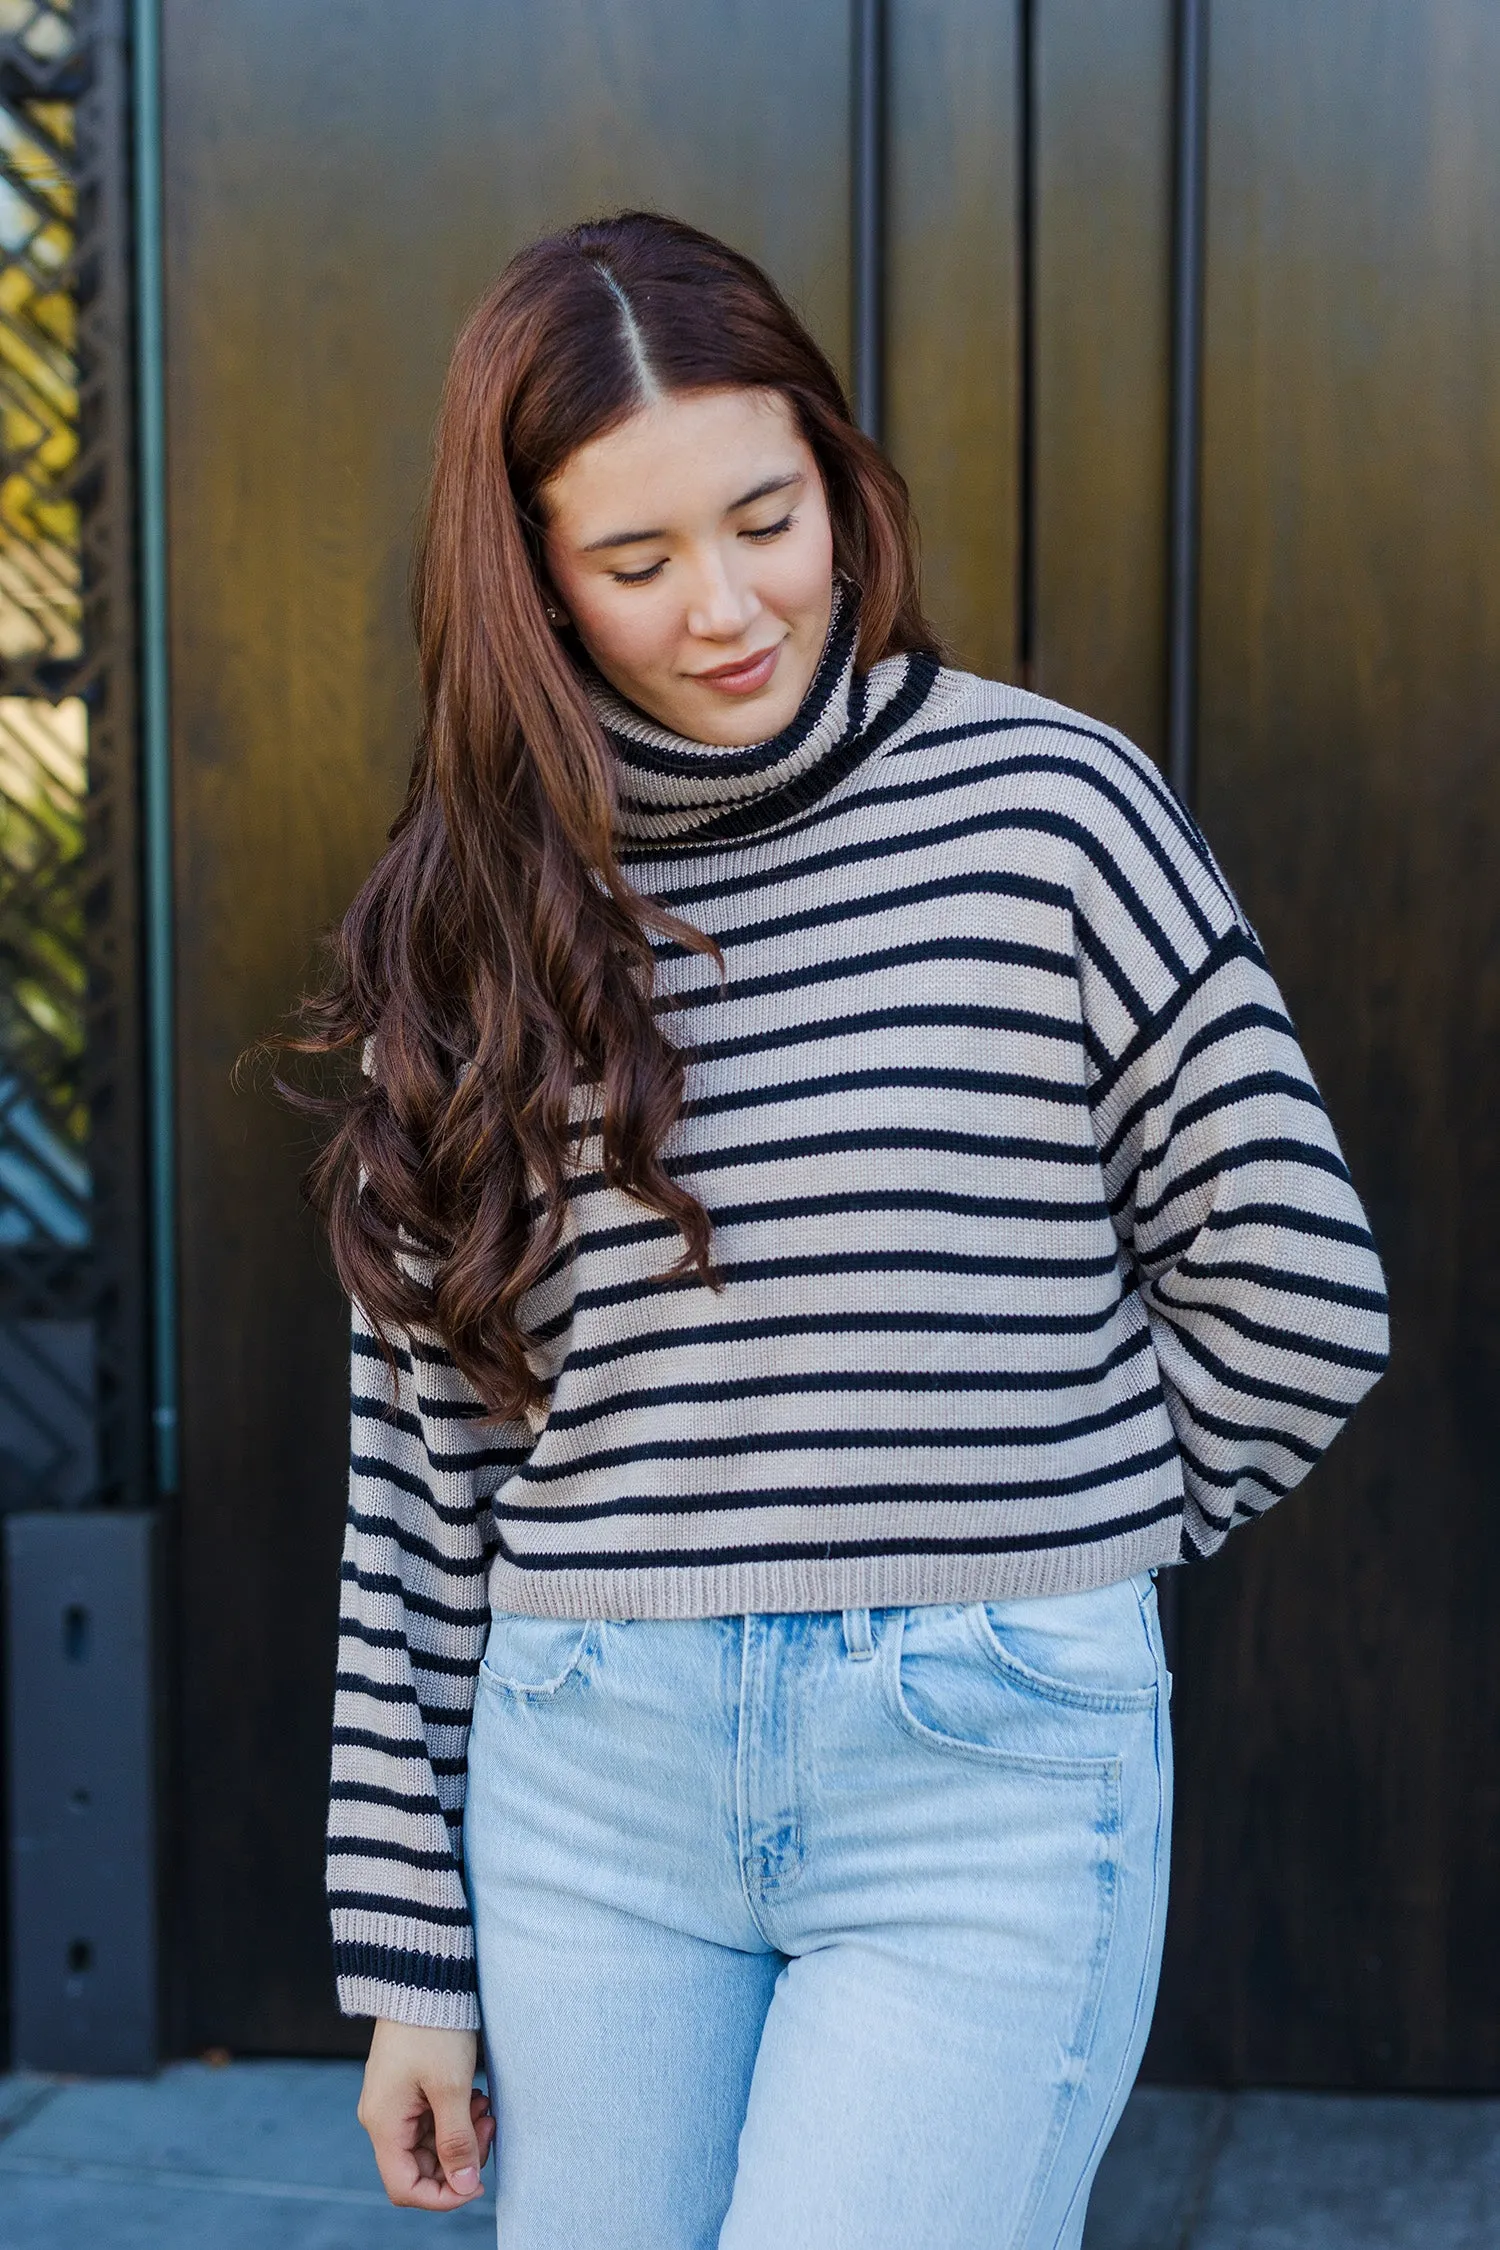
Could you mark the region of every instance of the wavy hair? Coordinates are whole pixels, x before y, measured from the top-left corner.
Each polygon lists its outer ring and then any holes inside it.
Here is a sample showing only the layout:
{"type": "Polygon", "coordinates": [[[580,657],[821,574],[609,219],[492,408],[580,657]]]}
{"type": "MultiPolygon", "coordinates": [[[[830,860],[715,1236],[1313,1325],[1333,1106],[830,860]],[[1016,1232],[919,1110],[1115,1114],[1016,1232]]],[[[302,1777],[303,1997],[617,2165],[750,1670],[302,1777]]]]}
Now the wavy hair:
{"type": "Polygon", "coordinates": [[[938,644],[919,607],[914,536],[902,478],[854,424],[833,367],[768,277],[749,259],[699,230],[658,215],[632,211],[539,240],[512,260],[458,335],[445,385],[412,586],[423,716],[407,792],[384,853],[330,938],[327,974],[275,1047],[283,1055],[361,1054],[333,1095],[278,1077],[279,1090],[326,1128],[306,1186],[326,1221],[337,1275],[382,1335],[417,1324],[437,1332],[491,1416],[536,1414],[547,1392],[529,1354],[520,1305],[562,1249],[577,1083],[595,1087],[605,1178],[680,1231],[683,1251],[671,1271],[713,1281],[710,1217],[662,1157],[682,1101],[684,1060],[651,1008],[653,933],[715,955],[713,942],[635,890],[617,859],[615,762],[573,659],[545,617],[539,495],[577,449],[624,421],[643,404],[642,362],[663,393],[731,385],[772,388],[788,401],[826,481],[837,567],[859,590],[858,666],[938,644]]]}

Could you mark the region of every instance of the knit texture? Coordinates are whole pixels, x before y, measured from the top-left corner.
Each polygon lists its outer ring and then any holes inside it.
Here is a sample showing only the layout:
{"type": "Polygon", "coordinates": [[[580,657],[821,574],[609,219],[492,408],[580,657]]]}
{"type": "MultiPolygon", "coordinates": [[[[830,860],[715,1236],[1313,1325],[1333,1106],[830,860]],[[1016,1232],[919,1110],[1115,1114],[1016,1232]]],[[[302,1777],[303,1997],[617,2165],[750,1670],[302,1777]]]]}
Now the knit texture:
{"type": "Polygon", "coordinates": [[[794,726],[752,751],[720,751],[671,736],[596,687],[622,767],[622,823],[633,880],[719,942],[724,965],[668,942],[657,945],[656,1006],[688,1061],[685,1109],[666,1153],[711,1212],[719,1287],[659,1279],[681,1248],[673,1230],[603,1181],[590,1091],[581,1089],[565,1248],[524,1308],[551,1407],[538,1426],[492,1426],[433,1334],[396,1337],[395,1379],[355,1311],[352,1467],[330,1837],[330,1888],[343,2008],[424,2023],[474,2025],[478,2009],[460,1847],[467,1727],[491,1607],[573,1617],[673,1616],[979,1600],[1086,1589],[1155,1565],[1204,1557],[1297,1484],[1385,1364],[1387,1307],[1373,1243],[1323,1106],[1257,942],[1194,825],[1146,759],[1115,734],[1034,696],[906,656],[854,673],[852,610],[840,617],[794,726]]]}

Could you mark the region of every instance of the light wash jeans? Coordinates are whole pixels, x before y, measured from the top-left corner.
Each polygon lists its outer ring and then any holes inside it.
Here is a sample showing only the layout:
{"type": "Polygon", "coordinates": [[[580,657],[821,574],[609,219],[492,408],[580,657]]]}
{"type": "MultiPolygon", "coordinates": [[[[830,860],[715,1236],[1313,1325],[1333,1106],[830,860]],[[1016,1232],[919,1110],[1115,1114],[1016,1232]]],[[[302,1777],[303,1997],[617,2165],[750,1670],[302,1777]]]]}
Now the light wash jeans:
{"type": "Polygon", "coordinates": [[[1154,2001],[1165,1913],[1171,1790],[1166,1673],[1150,1575],[1084,1594],[988,1604],[583,1624],[500,1613],[492,1623],[471,1742],[465,1841],[498,2127],[495,2194],[502,2250],[1052,2250],[1080,2243],[1090,2182],[1137,2071],[1154,2001]]]}

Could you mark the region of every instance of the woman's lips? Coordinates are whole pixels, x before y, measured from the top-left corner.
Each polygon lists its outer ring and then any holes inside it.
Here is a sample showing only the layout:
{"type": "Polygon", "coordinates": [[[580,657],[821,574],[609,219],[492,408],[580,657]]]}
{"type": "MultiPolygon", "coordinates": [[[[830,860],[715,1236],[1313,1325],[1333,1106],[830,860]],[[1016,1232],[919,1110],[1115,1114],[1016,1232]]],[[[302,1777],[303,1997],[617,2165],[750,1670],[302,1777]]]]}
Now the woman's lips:
{"type": "Polygon", "coordinates": [[[695,674],[695,679],[703,684],[730,694],[747,695],[758,691],[768,683],[775,668],[781,646],[780,642],[735,665],[695,674]]]}

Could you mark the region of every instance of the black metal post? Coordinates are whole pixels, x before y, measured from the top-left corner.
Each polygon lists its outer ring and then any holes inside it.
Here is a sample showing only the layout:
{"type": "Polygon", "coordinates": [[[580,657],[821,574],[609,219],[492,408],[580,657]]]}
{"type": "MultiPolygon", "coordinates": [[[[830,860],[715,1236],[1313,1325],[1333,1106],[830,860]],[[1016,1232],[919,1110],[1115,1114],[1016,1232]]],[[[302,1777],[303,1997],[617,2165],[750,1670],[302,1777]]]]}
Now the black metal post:
{"type": "Polygon", "coordinates": [[[863,431],[878,442],[882,435],[884,415],[884,283],[885,265],[887,25],[885,0],[853,0],[852,362],[855,417],[863,431]]]}
{"type": "MultiPolygon", "coordinates": [[[[1168,557],[1167,773],[1174,791],[1186,806],[1192,804],[1196,779],[1200,541],[1200,483],[1205,253],[1209,0],[1175,0],[1174,177],[1168,557]]],[[[1158,1580],[1159,1609],[1169,1665],[1177,1666],[1181,1640],[1179,1573],[1169,1569],[1158,1580]]]]}
{"type": "Polygon", "coordinates": [[[1017,15],[1018,156],[1016,273],[1018,350],[1017,388],[1018,504],[1016,586],[1016,679],[1023,688],[1036,686],[1037,592],[1037,482],[1036,478],[1037,370],[1036,280],[1038,205],[1038,47],[1037,0],[1020,0],[1017,15]]]}
{"type": "Polygon", "coordinates": [[[1195,778],[1197,702],[1197,640],[1200,545],[1200,474],[1205,238],[1209,0],[1175,0],[1174,215],[1172,294],[1169,538],[1167,772],[1173,788],[1185,803],[1191,803],[1195,778]]]}

